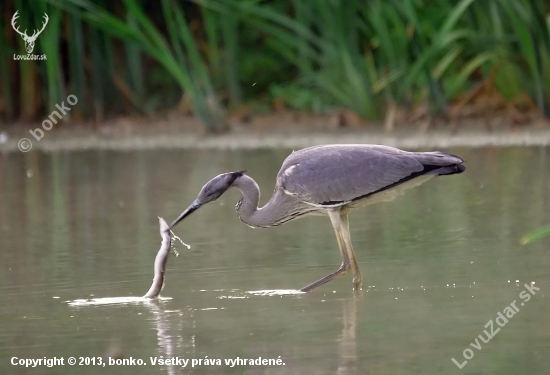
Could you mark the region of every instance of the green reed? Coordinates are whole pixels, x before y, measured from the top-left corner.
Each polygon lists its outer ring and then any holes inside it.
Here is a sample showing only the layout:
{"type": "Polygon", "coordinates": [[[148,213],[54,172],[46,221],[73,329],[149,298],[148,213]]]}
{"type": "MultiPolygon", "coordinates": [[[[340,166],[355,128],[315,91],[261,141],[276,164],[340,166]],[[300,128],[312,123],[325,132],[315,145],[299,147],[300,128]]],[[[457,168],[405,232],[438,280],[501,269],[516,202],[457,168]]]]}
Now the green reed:
{"type": "Polygon", "coordinates": [[[2,3],[0,46],[1,101],[0,116],[6,121],[39,118],[71,93],[83,98],[72,115],[78,119],[104,121],[109,115],[136,112],[148,114],[173,108],[184,99],[190,101],[193,112],[210,132],[222,132],[228,129],[225,108],[250,103],[265,107],[282,99],[287,107],[315,111],[329,111],[345,107],[366,119],[381,118],[389,105],[410,108],[419,103],[427,103],[433,112],[442,112],[482,81],[493,79],[496,90],[512,103],[526,96],[541,114],[550,115],[550,10],[544,0],[461,0],[457,1],[397,0],[337,0],[317,1],[285,0],[269,2],[254,0],[163,0],[156,2],[125,0],[120,2],[81,0],[14,0],[2,3]],[[38,39],[34,53],[46,53],[47,61],[12,61],[12,53],[24,53],[22,39],[12,31],[10,20],[16,9],[20,11],[20,25],[30,30],[41,22],[44,13],[49,14],[49,23],[38,39]]]}

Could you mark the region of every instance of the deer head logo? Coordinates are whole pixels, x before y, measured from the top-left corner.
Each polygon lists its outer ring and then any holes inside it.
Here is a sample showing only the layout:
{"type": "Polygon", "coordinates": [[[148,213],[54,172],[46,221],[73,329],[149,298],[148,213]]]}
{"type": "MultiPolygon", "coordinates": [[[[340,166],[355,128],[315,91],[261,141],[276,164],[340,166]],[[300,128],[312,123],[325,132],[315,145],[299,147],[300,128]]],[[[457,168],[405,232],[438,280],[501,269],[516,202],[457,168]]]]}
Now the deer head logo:
{"type": "Polygon", "coordinates": [[[12,17],[11,23],[12,27],[17,33],[21,35],[25,43],[25,48],[28,54],[32,53],[35,45],[35,42],[39,34],[43,31],[47,24],[49,19],[46,13],[44,16],[45,20],[41,30],[35,30],[31,36],[26,35],[26,29],[24,32],[20,32],[18,27],[16,25],[16,20],[19,16],[18,15],[18,10],[12,17]]]}

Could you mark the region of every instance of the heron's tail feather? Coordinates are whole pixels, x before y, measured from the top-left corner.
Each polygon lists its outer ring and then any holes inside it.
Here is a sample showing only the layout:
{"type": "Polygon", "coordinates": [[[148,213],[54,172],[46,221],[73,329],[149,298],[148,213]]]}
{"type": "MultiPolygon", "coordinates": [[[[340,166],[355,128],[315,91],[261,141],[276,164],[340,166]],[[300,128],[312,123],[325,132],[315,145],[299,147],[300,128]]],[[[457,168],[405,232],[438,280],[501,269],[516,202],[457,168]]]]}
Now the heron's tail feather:
{"type": "Polygon", "coordinates": [[[464,172],[466,168],[463,164],[454,164],[454,165],[442,167],[433,170],[429,172],[430,174],[443,175],[447,175],[458,174],[464,172]]]}
{"type": "Polygon", "coordinates": [[[443,175],[447,175],[456,174],[464,172],[466,168],[463,164],[465,160],[455,155],[437,151],[435,152],[425,152],[415,153],[416,159],[424,166],[424,170],[422,174],[443,175]]]}

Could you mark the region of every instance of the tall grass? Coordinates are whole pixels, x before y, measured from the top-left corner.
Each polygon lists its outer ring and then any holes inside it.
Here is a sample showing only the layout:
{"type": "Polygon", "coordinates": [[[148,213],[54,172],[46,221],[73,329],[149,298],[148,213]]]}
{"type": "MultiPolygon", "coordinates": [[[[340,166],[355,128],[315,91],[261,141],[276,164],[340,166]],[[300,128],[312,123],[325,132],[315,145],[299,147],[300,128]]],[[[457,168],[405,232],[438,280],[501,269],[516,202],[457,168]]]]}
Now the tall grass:
{"type": "Polygon", "coordinates": [[[127,96],[134,105],[138,106],[141,102],[135,99],[142,91],[141,75],[145,73],[141,68],[140,50],[146,53],[165,69],[170,76],[190,99],[193,106],[194,113],[198,116],[209,131],[214,132],[225,131],[228,127],[216,93],[211,82],[208,68],[201,56],[196,42],[185,17],[185,12],[178,2],[167,0],[162,0],[160,8],[166,28],[166,37],[152,21],[141,4],[135,0],[123,0],[127,14],[126,20],[122,20],[114,14],[85,0],[67,0],[62,6],[69,12],[85,19],[93,26],[112,36],[127,42],[127,53],[128,69],[134,88],[127,96]]]}
{"type": "Polygon", "coordinates": [[[224,107],[234,108],[250,102],[266,106],[282,101],[287,107],[315,111],[329,111],[344,107],[365,118],[382,118],[387,110],[396,106],[411,108],[418,104],[427,104],[432,112],[445,113],[453,103],[462,102],[477,85],[487,81],[512,105],[526,100],[543,115],[550,116],[550,9],[544,0],[429,1],[423,0],[338,0],[316,1],[287,0],[274,2],[254,0],[168,0],[152,1],[124,0],[120,2],[81,0],[15,0],[2,3],[0,46],[1,101],[0,116],[7,121],[35,118],[48,111],[71,92],[79,96],[79,107],[72,113],[75,118],[102,121],[109,115],[138,111],[146,114],[176,106],[183,98],[191,103],[192,110],[210,132],[222,132],[228,128],[224,107]],[[22,39],[11,30],[10,19],[16,9],[22,14],[20,22],[30,29],[47,13],[51,20],[37,42],[35,53],[46,53],[49,59],[43,62],[12,61],[11,54],[22,53],[22,39]]]}

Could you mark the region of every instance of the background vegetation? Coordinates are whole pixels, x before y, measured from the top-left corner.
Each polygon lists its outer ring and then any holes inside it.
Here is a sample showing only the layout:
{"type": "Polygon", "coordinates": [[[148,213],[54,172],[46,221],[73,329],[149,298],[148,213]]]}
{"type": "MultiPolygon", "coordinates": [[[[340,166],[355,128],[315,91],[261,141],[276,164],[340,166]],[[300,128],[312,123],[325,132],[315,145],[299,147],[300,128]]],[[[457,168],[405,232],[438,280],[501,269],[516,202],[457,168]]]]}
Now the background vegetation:
{"type": "Polygon", "coordinates": [[[260,110],[283,108],[322,112],[346,109],[363,118],[391,120],[398,108],[410,110],[421,107],[430,113],[451,117],[473,106],[484,111],[502,110],[516,118],[527,112],[550,116],[550,6],[548,0],[337,0],[315,1],[293,0],[264,1],[256,0],[121,0],[10,0],[2,2],[0,22],[0,115],[3,122],[37,120],[72,93],[80,99],[72,114],[74,120],[90,119],[100,122],[110,115],[136,112],[151,114],[178,106],[193,112],[211,133],[227,130],[226,110],[248,105],[260,110]],[[25,54],[23,39],[12,30],[11,19],[17,9],[21,30],[39,28],[46,12],[50,22],[37,40],[34,54],[47,54],[46,61],[14,61],[13,54],[25,54]]]}

